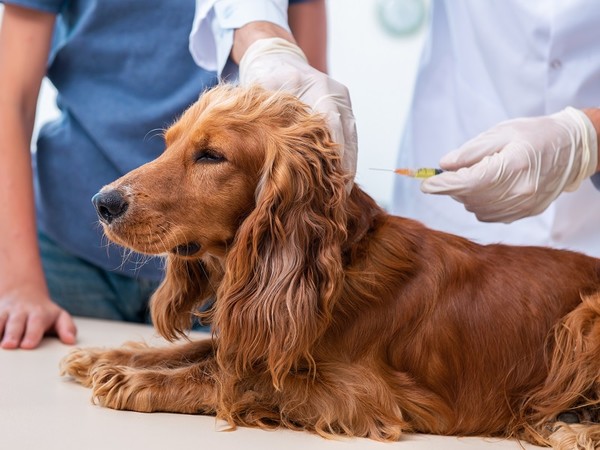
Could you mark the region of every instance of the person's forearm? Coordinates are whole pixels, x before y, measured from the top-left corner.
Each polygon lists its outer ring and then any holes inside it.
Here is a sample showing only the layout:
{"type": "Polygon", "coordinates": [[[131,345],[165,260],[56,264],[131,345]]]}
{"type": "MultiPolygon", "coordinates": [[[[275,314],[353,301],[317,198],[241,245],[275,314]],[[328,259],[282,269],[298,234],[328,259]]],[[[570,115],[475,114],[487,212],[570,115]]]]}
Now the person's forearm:
{"type": "Polygon", "coordinates": [[[294,37],[286,30],[275,24],[268,22],[257,21],[249,23],[236,30],[235,29],[233,46],[231,52],[231,57],[236,64],[238,64],[249,46],[257,40],[260,39],[275,37],[280,37],[296,44],[294,37]]]}
{"type": "Polygon", "coordinates": [[[31,161],[30,144],[35,112],[35,108],[27,107],[15,102],[5,94],[7,88],[0,75],[0,121],[6,131],[0,134],[0,202],[5,212],[0,219],[0,289],[0,293],[15,289],[25,281],[43,286],[44,280],[37,241],[31,161]]]}
{"type": "Polygon", "coordinates": [[[0,202],[4,211],[0,219],[0,291],[14,288],[24,280],[45,286],[38,249],[34,205],[30,144],[40,84],[45,72],[50,40],[54,22],[54,16],[6,4],[0,34],[0,121],[3,130],[0,134],[0,202]]]}
{"type": "Polygon", "coordinates": [[[594,126],[596,130],[597,135],[598,151],[598,164],[596,172],[600,172],[600,108],[590,108],[586,109],[583,109],[583,111],[588,117],[594,126]]]}
{"type": "Polygon", "coordinates": [[[313,0],[290,5],[288,11],[288,22],[293,35],[299,46],[303,51],[307,57],[309,64],[313,67],[322,72],[327,73],[327,21],[325,0],[313,0]]]}
{"type": "Polygon", "coordinates": [[[4,213],[0,221],[0,283],[0,291],[10,290],[26,279],[41,286],[44,282],[39,253],[35,220],[30,153],[25,131],[23,126],[19,127],[19,121],[15,119],[17,115],[8,113],[5,107],[0,107],[0,121],[11,133],[1,133],[0,142],[0,202],[3,206],[4,213]]]}
{"type": "Polygon", "coordinates": [[[323,72],[327,73],[327,33],[326,10],[324,0],[315,0],[292,5],[288,9],[288,20],[292,33],[271,22],[258,21],[249,23],[240,28],[235,30],[233,46],[231,52],[231,59],[238,64],[249,46],[258,39],[277,37],[285,39],[298,45],[305,54],[310,65],[323,72]]]}

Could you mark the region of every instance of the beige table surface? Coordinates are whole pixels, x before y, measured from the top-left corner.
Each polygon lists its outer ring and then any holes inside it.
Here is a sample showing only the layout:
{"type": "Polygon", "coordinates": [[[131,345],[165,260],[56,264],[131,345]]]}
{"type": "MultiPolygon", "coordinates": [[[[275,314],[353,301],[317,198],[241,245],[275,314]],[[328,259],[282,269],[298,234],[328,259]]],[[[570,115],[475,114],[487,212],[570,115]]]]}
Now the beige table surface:
{"type": "MultiPolygon", "coordinates": [[[[158,413],[149,414],[112,410],[93,405],[90,400],[90,391],[71,381],[60,377],[58,371],[58,362],[71,348],[52,338],[46,338],[40,348],[32,351],[22,350],[0,350],[0,450],[100,449],[157,450],[267,449],[306,450],[333,449],[440,449],[459,450],[478,449],[495,450],[527,448],[534,449],[539,447],[521,446],[516,441],[472,438],[462,438],[416,435],[406,435],[400,442],[380,443],[364,439],[326,440],[312,434],[285,430],[270,431],[242,428],[232,432],[222,431],[221,424],[214,417],[158,413]]],[[[77,318],[79,346],[115,346],[129,340],[141,340],[158,344],[162,343],[150,326],[77,318]]]]}

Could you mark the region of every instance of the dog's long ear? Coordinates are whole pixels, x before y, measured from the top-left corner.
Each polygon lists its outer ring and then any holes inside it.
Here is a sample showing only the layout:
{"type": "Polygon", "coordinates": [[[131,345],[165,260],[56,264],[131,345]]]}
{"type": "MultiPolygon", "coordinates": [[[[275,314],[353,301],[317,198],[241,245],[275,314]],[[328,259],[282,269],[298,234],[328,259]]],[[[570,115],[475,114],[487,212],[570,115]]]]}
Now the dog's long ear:
{"type": "Polygon", "coordinates": [[[276,387],[292,368],[313,368],[311,347],[322,334],[331,318],[331,312],[342,286],[343,274],[341,248],[346,235],[345,185],[347,178],[342,171],[338,151],[322,118],[310,114],[301,108],[295,111],[292,105],[285,113],[293,116],[290,120],[293,126],[269,131],[266,160],[256,194],[256,207],[241,225],[227,258],[225,276],[219,291],[215,320],[221,343],[238,373],[265,358],[276,387]]]}
{"type": "Polygon", "coordinates": [[[188,260],[168,255],[165,278],[162,283],[152,297],[150,307],[152,321],[158,332],[167,340],[173,341],[183,336],[191,328],[193,319],[201,305],[208,301],[214,293],[211,287],[207,268],[201,260],[188,260]]]}

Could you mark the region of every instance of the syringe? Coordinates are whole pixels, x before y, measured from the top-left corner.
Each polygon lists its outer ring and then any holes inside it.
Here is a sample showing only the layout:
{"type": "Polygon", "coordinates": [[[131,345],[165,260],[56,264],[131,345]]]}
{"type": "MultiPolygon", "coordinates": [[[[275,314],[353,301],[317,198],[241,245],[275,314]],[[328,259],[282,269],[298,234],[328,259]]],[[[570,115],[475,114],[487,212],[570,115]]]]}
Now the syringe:
{"type": "Polygon", "coordinates": [[[443,170],[438,168],[426,168],[410,169],[406,168],[388,169],[384,169],[372,168],[371,170],[391,171],[397,174],[411,177],[423,179],[428,178],[432,176],[437,175],[443,172],[443,170]]]}

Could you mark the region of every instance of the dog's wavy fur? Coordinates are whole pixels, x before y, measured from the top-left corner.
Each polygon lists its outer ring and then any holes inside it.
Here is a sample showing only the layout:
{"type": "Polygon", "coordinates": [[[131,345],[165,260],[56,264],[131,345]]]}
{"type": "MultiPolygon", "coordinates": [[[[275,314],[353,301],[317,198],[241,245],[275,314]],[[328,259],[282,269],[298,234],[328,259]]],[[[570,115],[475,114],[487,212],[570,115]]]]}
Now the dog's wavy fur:
{"type": "Polygon", "coordinates": [[[396,441],[403,432],[514,437],[559,448],[596,448],[600,440],[600,426],[593,423],[600,403],[600,261],[574,252],[532,247],[482,246],[460,237],[429,229],[415,221],[389,215],[355,184],[349,193],[337,149],[322,118],[290,95],[222,85],[204,94],[166,133],[167,150],[158,159],[131,172],[102,190],[122,195],[128,205],[126,212],[104,226],[109,239],[139,252],[167,255],[166,278],[151,301],[152,320],[162,336],[172,341],[184,335],[196,313],[212,321],[213,338],[160,348],[131,344],[120,349],[78,349],[63,361],[63,372],[92,388],[97,403],[116,409],[214,414],[234,425],[306,429],[324,436],[344,435],[396,441]],[[568,424],[556,420],[558,415],[572,410],[582,423],[568,424]],[[196,311],[214,301],[207,312],[196,311]]]}

